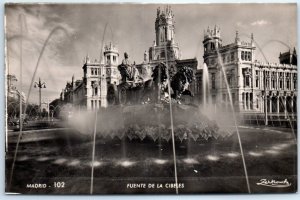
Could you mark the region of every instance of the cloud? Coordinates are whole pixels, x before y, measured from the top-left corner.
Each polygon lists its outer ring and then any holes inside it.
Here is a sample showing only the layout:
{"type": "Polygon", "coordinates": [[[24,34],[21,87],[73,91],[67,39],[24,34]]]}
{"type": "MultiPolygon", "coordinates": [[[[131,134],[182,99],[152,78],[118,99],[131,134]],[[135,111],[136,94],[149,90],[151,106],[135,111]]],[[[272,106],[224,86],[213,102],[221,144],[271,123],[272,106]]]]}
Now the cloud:
{"type": "MultiPolygon", "coordinates": [[[[10,69],[9,73],[15,74],[19,81],[20,67],[20,31],[19,14],[23,14],[26,18],[27,30],[26,34],[23,38],[23,91],[27,93],[34,70],[44,42],[54,27],[60,26],[69,31],[69,36],[60,30],[55,32],[50,39],[43,55],[34,81],[37,81],[39,77],[47,83],[47,88],[43,92],[42,97],[57,98],[61,90],[75,73],[76,80],[82,78],[82,61],[85,55],[89,54],[92,59],[100,57],[103,36],[105,44],[111,41],[118,45],[120,56],[119,60],[123,60],[123,52],[128,52],[131,58],[138,63],[143,61],[143,52],[151,46],[155,37],[155,31],[154,27],[157,5],[153,4],[83,4],[6,4],[5,9],[6,24],[5,31],[7,58],[6,67],[10,69]],[[105,34],[104,30],[107,21],[109,25],[105,34]],[[57,91],[56,95],[52,91],[57,91]]],[[[239,30],[241,34],[253,32],[262,44],[271,38],[279,38],[296,46],[296,5],[275,5],[263,6],[254,4],[240,5],[195,5],[173,4],[172,8],[176,18],[175,31],[175,40],[179,45],[183,58],[191,58],[196,55],[200,64],[203,60],[202,32],[194,27],[205,28],[204,24],[211,25],[216,24],[221,26],[222,35],[224,43],[231,42],[235,30],[239,30]],[[249,15],[252,11],[256,10],[255,17],[249,15]],[[282,11],[285,15],[278,16],[278,10],[282,11]],[[228,19],[227,13],[233,13],[228,19]],[[265,36],[268,31],[268,37],[265,36]]],[[[38,93],[36,89],[31,95],[31,99],[38,101],[38,93]]],[[[277,60],[278,55],[272,55],[268,50],[267,55],[277,60]]]]}
{"type": "Polygon", "coordinates": [[[248,25],[243,23],[239,21],[239,22],[236,23],[236,25],[237,27],[246,28],[248,27],[248,25]]]}
{"type": "Polygon", "coordinates": [[[237,27],[244,28],[249,28],[249,26],[257,26],[261,27],[263,26],[270,25],[271,23],[271,22],[261,19],[263,20],[257,20],[249,23],[245,22],[238,21],[236,24],[237,27]]]}
{"type": "MultiPolygon", "coordinates": [[[[20,81],[20,53],[21,25],[19,16],[22,16],[23,21],[22,25],[23,33],[22,35],[23,41],[22,47],[23,51],[22,55],[23,65],[22,75],[23,83],[22,90],[27,94],[34,72],[35,68],[43,46],[47,38],[55,27],[62,27],[53,33],[47,44],[36,74],[34,80],[37,80],[39,76],[43,79],[49,79],[47,82],[53,86],[58,92],[60,87],[66,82],[57,76],[59,74],[66,79],[70,79],[73,70],[69,70],[68,77],[65,77],[66,73],[61,72],[61,68],[65,69],[62,64],[66,59],[66,54],[70,52],[72,40],[73,37],[68,37],[73,35],[76,31],[67,23],[58,17],[58,15],[45,6],[37,7],[11,5],[7,7],[5,15],[6,17],[6,28],[7,50],[8,57],[7,66],[10,74],[15,74],[20,81]]],[[[47,89],[47,93],[43,93],[47,96],[49,91],[49,96],[52,96],[51,91],[47,89]]],[[[35,99],[35,93],[33,92],[31,98],[35,99]]]]}
{"type": "Polygon", "coordinates": [[[271,24],[269,21],[263,20],[258,20],[253,22],[252,21],[251,26],[263,26],[271,24]]]}

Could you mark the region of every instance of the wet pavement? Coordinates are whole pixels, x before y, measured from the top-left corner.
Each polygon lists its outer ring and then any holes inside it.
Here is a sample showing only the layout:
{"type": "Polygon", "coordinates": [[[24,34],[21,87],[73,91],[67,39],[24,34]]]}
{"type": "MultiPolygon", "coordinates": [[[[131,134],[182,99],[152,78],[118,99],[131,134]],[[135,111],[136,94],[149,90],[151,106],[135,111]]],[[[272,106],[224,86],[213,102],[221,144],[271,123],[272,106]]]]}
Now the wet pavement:
{"type": "MultiPolygon", "coordinates": [[[[58,128],[42,130],[25,131],[20,144],[14,171],[12,184],[10,188],[6,187],[6,192],[12,192],[30,194],[89,194],[91,181],[92,141],[92,133],[83,135],[73,129],[58,128]]],[[[161,140],[154,141],[146,137],[142,142],[138,139],[132,140],[115,138],[110,140],[97,138],[94,168],[94,194],[145,193],[164,193],[175,194],[174,164],[173,160],[172,143],[161,140]]],[[[222,138],[215,139],[213,138],[205,139],[176,141],[176,163],[178,178],[179,193],[248,193],[237,134],[222,138]]],[[[251,127],[239,127],[240,134],[252,193],[270,193],[295,192],[297,188],[297,150],[296,137],[290,129],[251,127]],[[271,185],[262,185],[262,179],[269,181],[273,180],[277,183],[271,185]]],[[[13,155],[17,136],[17,132],[9,132],[8,143],[8,152],[6,156],[6,176],[8,180],[10,174],[13,155]]]]}

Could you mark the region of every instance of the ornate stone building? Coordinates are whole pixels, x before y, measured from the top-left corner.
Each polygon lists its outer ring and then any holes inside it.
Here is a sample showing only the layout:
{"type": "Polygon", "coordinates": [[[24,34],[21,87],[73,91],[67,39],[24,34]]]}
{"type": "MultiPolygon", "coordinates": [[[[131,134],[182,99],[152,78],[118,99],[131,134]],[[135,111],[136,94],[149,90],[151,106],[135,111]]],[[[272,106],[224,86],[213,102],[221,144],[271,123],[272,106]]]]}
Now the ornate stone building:
{"type": "MultiPolygon", "coordinates": [[[[170,6],[167,6],[166,9],[162,9],[158,8],[155,23],[155,40],[149,50],[144,52],[144,62],[137,66],[142,73],[146,70],[151,70],[157,65],[162,62],[167,63],[170,70],[171,71],[170,76],[172,77],[181,67],[186,66],[192,68],[196,74],[198,63],[196,58],[185,59],[181,59],[181,54],[179,46],[175,39],[175,17],[172,10],[170,6]]],[[[195,82],[189,86],[189,90],[193,93],[197,93],[196,88],[195,90],[196,84],[195,82]]]]}
{"type": "MultiPolygon", "coordinates": [[[[88,56],[84,59],[83,70],[83,79],[75,81],[73,76],[72,82],[68,82],[61,95],[61,99],[64,99],[64,102],[72,103],[74,106],[91,110],[101,107],[106,107],[113,103],[113,92],[115,88],[121,81],[120,73],[118,69],[119,59],[119,53],[117,47],[111,43],[104,48],[102,63],[96,60],[93,63],[88,56]]],[[[144,51],[144,61],[140,64],[136,65],[140,75],[145,79],[151,75],[153,68],[161,62],[168,63],[168,66],[171,71],[171,76],[176,73],[176,72],[180,67],[187,66],[191,68],[196,72],[198,63],[196,58],[188,59],[180,59],[180,52],[178,44],[175,41],[175,35],[174,16],[170,7],[163,10],[157,9],[157,14],[155,24],[155,40],[153,44],[149,49],[149,51],[144,51]]],[[[195,82],[188,87],[195,94],[195,82]]]]}
{"type": "Polygon", "coordinates": [[[101,63],[97,60],[91,61],[89,57],[90,56],[86,56],[83,63],[83,76],[82,80],[75,81],[73,76],[72,78],[72,82],[68,82],[63,90],[61,94],[61,98],[64,102],[73,104],[75,107],[80,108],[91,110],[96,109],[100,107],[107,107],[109,99],[108,96],[108,92],[109,88],[119,84],[120,78],[120,74],[117,68],[119,61],[119,55],[117,47],[111,43],[105,46],[101,63]]]}
{"type": "Polygon", "coordinates": [[[18,99],[18,91],[16,87],[17,81],[17,80],[16,76],[11,74],[7,74],[7,96],[10,97],[17,99],[18,99]]]}
{"type": "Polygon", "coordinates": [[[7,74],[7,98],[11,98],[17,100],[19,100],[21,96],[22,103],[23,102],[24,104],[26,100],[26,96],[24,92],[20,92],[17,88],[16,85],[17,87],[17,81],[18,81],[15,75],[11,74],[7,74]]]}
{"type": "Polygon", "coordinates": [[[224,108],[229,106],[229,97],[226,85],[227,81],[231,94],[233,103],[236,111],[247,113],[263,113],[266,105],[267,112],[271,114],[284,115],[296,113],[297,91],[297,60],[296,51],[283,53],[279,55],[280,63],[266,63],[260,62],[255,59],[255,55],[256,47],[252,33],[250,41],[246,42],[241,40],[237,32],[233,43],[227,45],[223,45],[220,30],[216,25],[213,29],[208,28],[205,32],[203,43],[204,47],[204,61],[207,65],[209,74],[210,86],[210,92],[213,104],[224,108]],[[226,80],[222,69],[222,65],[226,76],[226,80]]]}

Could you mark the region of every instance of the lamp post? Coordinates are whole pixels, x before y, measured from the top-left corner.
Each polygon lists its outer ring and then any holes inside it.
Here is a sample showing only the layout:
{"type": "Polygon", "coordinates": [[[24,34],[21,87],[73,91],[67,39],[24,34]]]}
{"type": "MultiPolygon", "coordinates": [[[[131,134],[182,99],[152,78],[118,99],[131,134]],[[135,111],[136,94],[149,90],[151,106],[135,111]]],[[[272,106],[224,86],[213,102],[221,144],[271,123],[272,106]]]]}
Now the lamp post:
{"type": "Polygon", "coordinates": [[[41,90],[42,88],[46,88],[46,84],[44,81],[42,84],[40,77],[38,82],[35,82],[34,86],[35,88],[38,87],[39,89],[39,106],[40,116],[42,112],[41,107],[41,90]]]}

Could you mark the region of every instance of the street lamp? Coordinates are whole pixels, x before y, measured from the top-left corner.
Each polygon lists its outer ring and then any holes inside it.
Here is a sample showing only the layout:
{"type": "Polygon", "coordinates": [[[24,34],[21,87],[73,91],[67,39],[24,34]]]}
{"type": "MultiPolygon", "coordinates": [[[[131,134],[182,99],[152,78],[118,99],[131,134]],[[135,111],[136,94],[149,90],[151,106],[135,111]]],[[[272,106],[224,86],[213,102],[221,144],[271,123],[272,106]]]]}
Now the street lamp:
{"type": "Polygon", "coordinates": [[[40,115],[42,113],[41,106],[41,90],[42,88],[46,88],[46,84],[44,81],[42,84],[40,77],[38,82],[35,82],[34,87],[34,88],[38,87],[39,89],[39,105],[40,115]]]}

